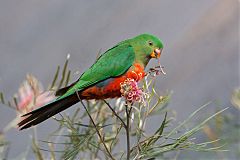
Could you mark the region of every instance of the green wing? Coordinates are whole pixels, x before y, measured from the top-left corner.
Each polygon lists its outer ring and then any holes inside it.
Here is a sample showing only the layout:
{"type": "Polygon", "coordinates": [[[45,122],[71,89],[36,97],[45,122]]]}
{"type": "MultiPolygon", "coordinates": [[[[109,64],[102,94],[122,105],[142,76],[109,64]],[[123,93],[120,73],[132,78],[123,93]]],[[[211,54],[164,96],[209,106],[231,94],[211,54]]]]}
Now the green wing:
{"type": "Polygon", "coordinates": [[[132,66],[135,56],[134,51],[132,46],[128,44],[124,44],[120,43],[120,44],[112,48],[107,51],[100,57],[97,60],[88,70],[83,73],[76,84],[72,87],[63,95],[57,98],[61,99],[70,95],[71,95],[77,91],[80,91],[88,87],[111,77],[115,77],[119,76],[123,74],[132,66]]]}

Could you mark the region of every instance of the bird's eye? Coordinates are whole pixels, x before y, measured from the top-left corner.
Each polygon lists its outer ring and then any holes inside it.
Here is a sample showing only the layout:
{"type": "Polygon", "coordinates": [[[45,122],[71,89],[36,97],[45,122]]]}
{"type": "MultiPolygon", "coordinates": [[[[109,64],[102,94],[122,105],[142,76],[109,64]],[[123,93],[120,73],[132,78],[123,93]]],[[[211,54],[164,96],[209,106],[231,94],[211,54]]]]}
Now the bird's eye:
{"type": "Polygon", "coordinates": [[[153,44],[153,42],[149,41],[148,43],[151,47],[153,44]]]}

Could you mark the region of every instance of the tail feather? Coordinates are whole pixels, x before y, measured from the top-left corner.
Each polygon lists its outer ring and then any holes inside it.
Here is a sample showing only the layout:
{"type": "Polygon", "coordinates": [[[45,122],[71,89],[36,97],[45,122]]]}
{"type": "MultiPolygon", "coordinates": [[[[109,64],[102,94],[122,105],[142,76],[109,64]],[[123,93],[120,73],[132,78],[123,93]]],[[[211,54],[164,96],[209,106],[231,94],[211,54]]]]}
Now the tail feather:
{"type": "Polygon", "coordinates": [[[25,117],[26,117],[26,118],[19,123],[18,122],[18,126],[20,127],[20,130],[22,130],[38,124],[44,121],[62,111],[68,108],[78,102],[79,102],[79,100],[76,94],[72,94],[74,95],[71,95],[62,99],[57,100],[40,108],[28,113],[22,116],[25,117]],[[29,116],[27,117],[25,116],[29,116]]]}

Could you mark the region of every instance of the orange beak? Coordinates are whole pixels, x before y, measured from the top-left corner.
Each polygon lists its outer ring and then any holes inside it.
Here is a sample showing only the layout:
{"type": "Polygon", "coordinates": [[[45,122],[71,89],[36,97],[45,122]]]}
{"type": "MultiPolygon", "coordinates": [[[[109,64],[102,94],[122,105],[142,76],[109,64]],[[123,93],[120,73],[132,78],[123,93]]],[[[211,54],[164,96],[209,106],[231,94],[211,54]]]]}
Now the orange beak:
{"type": "Polygon", "coordinates": [[[154,49],[154,51],[150,54],[151,58],[160,58],[160,57],[162,50],[163,49],[156,48],[158,49],[154,49]]]}

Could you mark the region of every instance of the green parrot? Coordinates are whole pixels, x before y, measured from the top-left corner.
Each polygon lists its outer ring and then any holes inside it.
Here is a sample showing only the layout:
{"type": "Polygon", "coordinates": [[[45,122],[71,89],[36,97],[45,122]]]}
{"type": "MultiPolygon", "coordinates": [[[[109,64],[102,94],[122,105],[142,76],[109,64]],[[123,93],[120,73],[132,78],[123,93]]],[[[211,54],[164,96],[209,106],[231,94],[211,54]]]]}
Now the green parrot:
{"type": "Polygon", "coordinates": [[[124,82],[126,79],[131,78],[137,81],[141,80],[145,75],[144,69],[148,63],[151,58],[160,58],[161,53],[163,48],[163,44],[160,39],[153,35],[147,34],[142,34],[133,38],[125,40],[119,43],[101,55],[92,66],[83,73],[77,81],[66,87],[56,91],[55,95],[58,96],[55,100],[44,106],[23,115],[24,119],[18,124],[20,130],[25,129],[40,123],[75,104],[81,100],[97,99],[103,99],[121,97],[120,87],[120,83],[124,82]]]}

